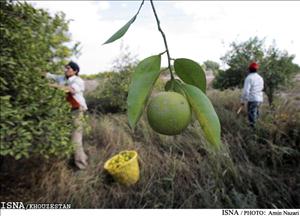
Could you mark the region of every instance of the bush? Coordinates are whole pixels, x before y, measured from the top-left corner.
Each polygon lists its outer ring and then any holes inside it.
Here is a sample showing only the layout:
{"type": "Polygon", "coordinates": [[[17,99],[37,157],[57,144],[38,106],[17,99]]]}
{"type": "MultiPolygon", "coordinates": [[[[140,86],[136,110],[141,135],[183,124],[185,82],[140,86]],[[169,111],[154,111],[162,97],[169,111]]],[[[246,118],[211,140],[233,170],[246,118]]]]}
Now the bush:
{"type": "MultiPolygon", "coordinates": [[[[87,103],[90,111],[94,112],[107,113],[123,113],[127,111],[127,100],[128,90],[130,83],[131,78],[134,68],[130,71],[110,72],[101,73],[97,75],[97,80],[99,83],[98,87],[92,92],[88,93],[86,96],[87,103]]],[[[158,79],[154,87],[154,92],[161,91],[164,89],[164,82],[162,79],[158,79]]]]}
{"type": "Polygon", "coordinates": [[[126,112],[126,102],[130,80],[130,76],[131,72],[127,71],[122,72],[107,72],[104,74],[102,74],[98,80],[99,84],[97,88],[86,96],[87,103],[90,111],[94,111],[103,113],[107,113],[126,112]]]}
{"type": "Polygon", "coordinates": [[[48,71],[55,71],[61,68],[66,62],[66,58],[72,55],[72,50],[63,44],[70,41],[68,33],[68,23],[65,19],[63,14],[57,14],[53,18],[44,10],[38,10],[26,3],[1,2],[0,16],[1,24],[1,36],[0,41],[1,47],[0,51],[1,61],[0,65],[1,71],[0,83],[1,125],[1,150],[0,155],[4,156],[9,155],[18,159],[22,157],[28,157],[34,154],[49,157],[50,155],[63,156],[70,154],[72,150],[72,146],[69,140],[69,136],[72,129],[71,118],[69,111],[69,107],[65,100],[65,96],[63,92],[48,87],[47,82],[41,75],[41,72],[48,71]]]}

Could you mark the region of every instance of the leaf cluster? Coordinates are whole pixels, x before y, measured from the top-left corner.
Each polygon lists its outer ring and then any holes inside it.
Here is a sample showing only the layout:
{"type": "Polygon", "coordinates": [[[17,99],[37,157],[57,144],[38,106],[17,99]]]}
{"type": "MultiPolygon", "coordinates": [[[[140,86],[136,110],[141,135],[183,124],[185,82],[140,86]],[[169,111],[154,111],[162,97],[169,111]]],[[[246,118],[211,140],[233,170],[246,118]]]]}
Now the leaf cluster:
{"type": "MultiPolygon", "coordinates": [[[[166,51],[159,54],[151,56],[140,61],[132,75],[132,78],[129,87],[127,101],[128,111],[127,109],[129,124],[133,130],[141,117],[147,104],[153,88],[161,73],[161,56],[166,53],[168,58],[169,66],[169,70],[171,78],[166,84],[165,90],[170,91],[175,91],[186,97],[201,126],[206,137],[210,144],[217,149],[220,147],[221,142],[220,133],[221,133],[219,119],[209,99],[205,94],[206,90],[206,79],[204,71],[198,63],[192,60],[184,58],[179,58],[174,60],[174,65],[170,65],[170,56],[165,35],[162,30],[152,1],[150,1],[156,18],[159,31],[161,32],[165,43],[166,51]],[[174,68],[176,74],[180,79],[175,80],[173,75],[172,68],[174,68]]],[[[131,25],[135,20],[144,2],[143,0],[136,15],[106,41],[104,45],[115,41],[125,35],[131,25]]]]}
{"type": "Polygon", "coordinates": [[[70,36],[68,32],[68,21],[65,20],[64,14],[59,13],[52,17],[45,11],[41,9],[36,9],[27,3],[5,2],[1,1],[0,18],[1,22],[0,33],[0,54],[1,60],[0,64],[1,72],[0,82],[1,116],[0,130],[1,140],[1,155],[9,155],[18,159],[22,157],[28,157],[35,153],[47,157],[53,155],[60,156],[69,155],[72,151],[72,145],[70,144],[69,137],[72,127],[68,104],[66,103],[64,93],[49,87],[43,75],[44,71],[57,71],[66,63],[66,59],[72,55],[72,49],[65,45],[70,40],[70,36]]]}

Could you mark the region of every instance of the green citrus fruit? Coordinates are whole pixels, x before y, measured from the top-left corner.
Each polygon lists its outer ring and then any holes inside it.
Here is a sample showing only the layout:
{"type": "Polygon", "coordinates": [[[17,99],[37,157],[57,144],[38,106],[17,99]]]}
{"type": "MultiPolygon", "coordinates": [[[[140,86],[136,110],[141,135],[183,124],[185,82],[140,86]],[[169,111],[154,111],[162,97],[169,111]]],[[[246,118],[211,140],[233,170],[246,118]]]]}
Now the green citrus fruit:
{"type": "Polygon", "coordinates": [[[176,135],[182,132],[188,125],[191,120],[191,109],[189,104],[185,97],[178,93],[174,92],[161,92],[151,99],[148,106],[147,113],[148,121],[153,130],[159,133],[166,135],[176,135]]]}

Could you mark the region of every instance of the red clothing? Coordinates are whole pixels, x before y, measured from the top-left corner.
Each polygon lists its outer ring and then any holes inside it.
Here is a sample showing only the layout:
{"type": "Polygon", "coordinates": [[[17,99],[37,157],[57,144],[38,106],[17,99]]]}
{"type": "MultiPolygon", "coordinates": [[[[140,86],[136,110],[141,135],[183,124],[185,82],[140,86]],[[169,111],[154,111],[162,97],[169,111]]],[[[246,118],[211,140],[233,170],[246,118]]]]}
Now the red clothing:
{"type": "Polygon", "coordinates": [[[75,100],[72,94],[73,93],[68,92],[66,96],[67,101],[69,102],[73,110],[74,109],[79,109],[80,108],[80,104],[75,100]]]}

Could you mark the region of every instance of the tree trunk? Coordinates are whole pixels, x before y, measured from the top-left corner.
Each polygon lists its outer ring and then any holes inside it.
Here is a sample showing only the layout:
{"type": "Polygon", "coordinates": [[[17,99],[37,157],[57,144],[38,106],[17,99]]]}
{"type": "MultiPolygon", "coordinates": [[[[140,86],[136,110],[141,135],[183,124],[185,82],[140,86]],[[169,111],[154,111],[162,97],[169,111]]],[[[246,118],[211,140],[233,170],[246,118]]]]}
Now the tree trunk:
{"type": "Polygon", "coordinates": [[[271,93],[269,94],[267,94],[269,106],[272,106],[273,102],[273,94],[271,93]]]}
{"type": "Polygon", "coordinates": [[[268,103],[270,107],[273,107],[274,95],[274,90],[272,88],[268,88],[266,91],[266,94],[268,99],[268,103]]]}

